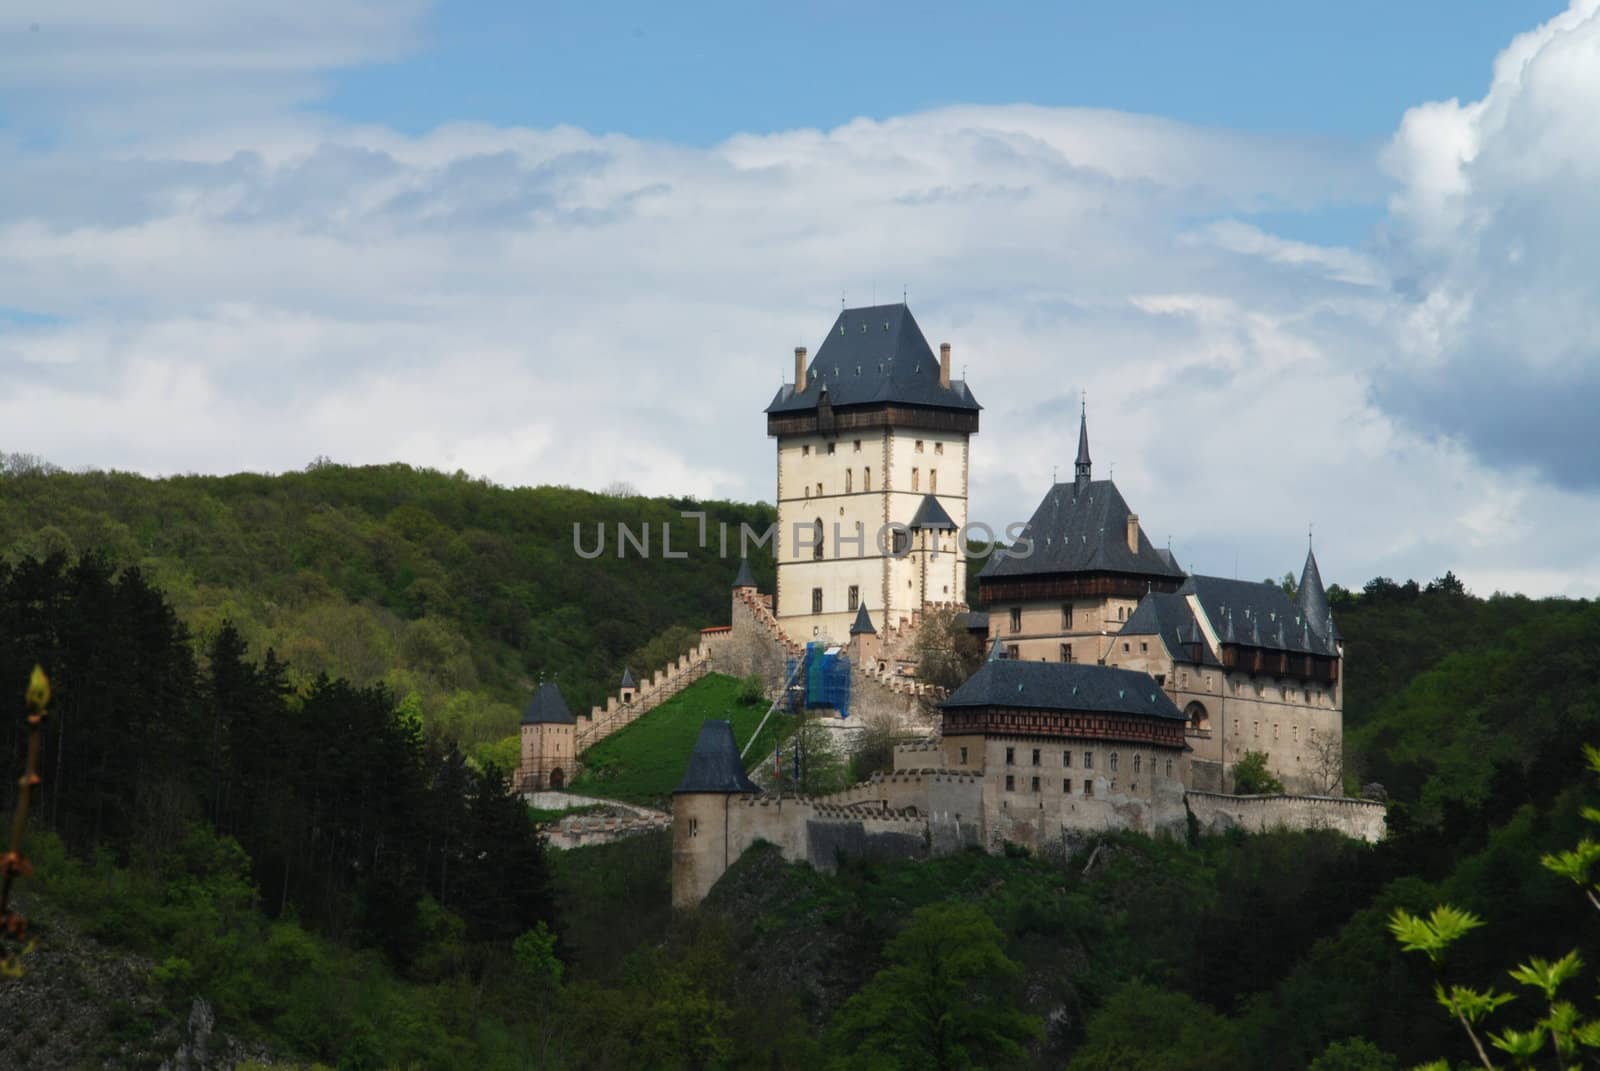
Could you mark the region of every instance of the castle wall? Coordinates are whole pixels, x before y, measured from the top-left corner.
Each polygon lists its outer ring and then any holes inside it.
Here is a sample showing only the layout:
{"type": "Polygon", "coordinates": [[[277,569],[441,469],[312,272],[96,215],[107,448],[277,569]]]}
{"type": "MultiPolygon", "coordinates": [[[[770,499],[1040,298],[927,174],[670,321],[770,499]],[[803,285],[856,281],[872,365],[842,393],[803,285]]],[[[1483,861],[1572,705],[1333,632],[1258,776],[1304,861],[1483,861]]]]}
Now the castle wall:
{"type": "Polygon", "coordinates": [[[1373,842],[1382,839],[1386,829],[1386,808],[1379,802],[1338,797],[1272,796],[1232,796],[1192,791],[1187,794],[1187,805],[1204,832],[1219,832],[1236,827],[1251,832],[1264,832],[1277,829],[1297,830],[1330,829],[1351,837],[1373,842]]]}

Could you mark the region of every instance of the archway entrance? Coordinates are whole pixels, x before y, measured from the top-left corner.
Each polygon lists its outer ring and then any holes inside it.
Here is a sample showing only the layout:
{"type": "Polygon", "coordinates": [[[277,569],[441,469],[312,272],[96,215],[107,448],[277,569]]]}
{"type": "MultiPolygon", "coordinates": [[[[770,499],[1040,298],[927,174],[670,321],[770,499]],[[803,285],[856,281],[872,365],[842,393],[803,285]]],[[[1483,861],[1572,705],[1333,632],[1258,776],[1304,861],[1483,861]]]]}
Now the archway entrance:
{"type": "Polygon", "coordinates": [[[552,790],[561,790],[564,786],[565,776],[563,770],[558,767],[552,770],[549,779],[549,785],[552,790]]]}

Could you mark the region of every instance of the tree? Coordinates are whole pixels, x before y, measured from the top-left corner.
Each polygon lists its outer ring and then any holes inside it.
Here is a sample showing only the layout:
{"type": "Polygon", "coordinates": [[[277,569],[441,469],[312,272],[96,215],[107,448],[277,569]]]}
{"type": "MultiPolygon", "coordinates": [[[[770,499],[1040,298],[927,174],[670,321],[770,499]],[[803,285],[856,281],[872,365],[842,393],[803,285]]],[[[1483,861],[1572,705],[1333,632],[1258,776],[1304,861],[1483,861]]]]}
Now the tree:
{"type": "Polygon", "coordinates": [[[1325,795],[1337,795],[1342,793],[1344,773],[1344,748],[1342,736],[1331,733],[1323,733],[1309,744],[1309,767],[1315,793],[1325,795]]]}
{"type": "Polygon", "coordinates": [[[1284,792],[1284,784],[1268,770],[1266,753],[1257,751],[1248,751],[1233,768],[1234,789],[1235,795],[1261,795],[1280,794],[1284,792]]]}
{"type": "Polygon", "coordinates": [[[1308,1071],[1396,1071],[1398,1061],[1362,1038],[1352,1038],[1345,1041],[1331,1043],[1318,1058],[1309,1065],[1308,1071]]]}
{"type": "Polygon", "coordinates": [[[1002,933],[982,910],[970,904],[936,903],[916,909],[903,929],[884,947],[887,964],[839,1012],[834,1039],[840,1067],[952,1069],[1017,1065],[1023,1058],[1023,1045],[1043,1033],[1038,1019],[1019,1011],[1021,967],[1004,954],[1002,933]]]}
{"type": "Polygon", "coordinates": [[[1246,1053],[1233,1024],[1206,1005],[1186,996],[1137,982],[1120,989],[1090,1021],[1085,1043],[1069,1065],[1069,1071],[1200,1071],[1247,1066],[1246,1053]]]}
{"type": "Polygon", "coordinates": [[[913,652],[917,661],[917,674],[922,681],[952,691],[957,688],[978,670],[984,658],[984,650],[978,639],[965,627],[957,609],[945,607],[930,611],[924,615],[913,645],[913,652]]]}

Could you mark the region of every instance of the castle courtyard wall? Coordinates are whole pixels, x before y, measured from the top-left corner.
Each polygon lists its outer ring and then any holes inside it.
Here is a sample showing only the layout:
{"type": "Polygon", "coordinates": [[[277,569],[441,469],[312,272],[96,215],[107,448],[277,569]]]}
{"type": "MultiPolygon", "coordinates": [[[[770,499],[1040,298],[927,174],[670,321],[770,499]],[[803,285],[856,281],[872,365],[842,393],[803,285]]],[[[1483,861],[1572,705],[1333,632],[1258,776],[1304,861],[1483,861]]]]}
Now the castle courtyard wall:
{"type": "Polygon", "coordinates": [[[1346,836],[1375,843],[1383,838],[1386,827],[1386,808],[1379,802],[1340,797],[1272,796],[1234,796],[1192,791],[1186,797],[1188,808],[1204,832],[1221,832],[1235,828],[1257,833],[1278,830],[1302,831],[1320,829],[1333,830],[1346,836]]]}

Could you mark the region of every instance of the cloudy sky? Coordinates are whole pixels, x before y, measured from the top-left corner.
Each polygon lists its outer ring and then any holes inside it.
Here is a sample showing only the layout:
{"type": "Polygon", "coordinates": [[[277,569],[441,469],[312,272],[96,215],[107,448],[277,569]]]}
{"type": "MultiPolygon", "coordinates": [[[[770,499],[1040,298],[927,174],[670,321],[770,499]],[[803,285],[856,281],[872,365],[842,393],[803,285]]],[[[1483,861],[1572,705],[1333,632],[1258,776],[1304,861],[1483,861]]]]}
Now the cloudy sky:
{"type": "Polygon", "coordinates": [[[1312,521],[1325,577],[1345,583],[1456,572],[1474,589],[1593,595],[1600,586],[1600,24],[1600,1],[1309,5],[1168,3],[987,8],[921,3],[703,6],[560,4],[197,0],[0,0],[0,450],[34,452],[62,465],[163,473],[296,469],[320,454],[351,464],[403,460],[519,484],[628,482],[647,492],[770,500],[773,462],[761,412],[802,344],[815,349],[840,306],[908,298],[930,341],[949,341],[985,411],[975,453],[973,514],[999,522],[1026,517],[1074,449],[1079,392],[1087,392],[1098,476],[1110,469],[1155,539],[1199,571],[1257,577],[1298,568],[1312,521]]]}

